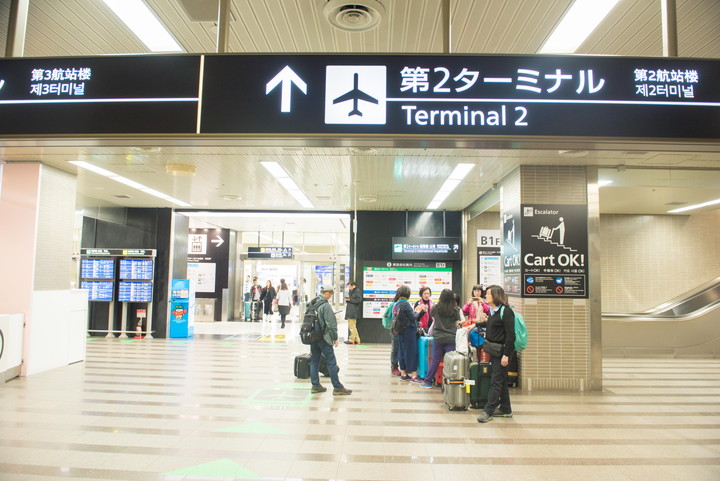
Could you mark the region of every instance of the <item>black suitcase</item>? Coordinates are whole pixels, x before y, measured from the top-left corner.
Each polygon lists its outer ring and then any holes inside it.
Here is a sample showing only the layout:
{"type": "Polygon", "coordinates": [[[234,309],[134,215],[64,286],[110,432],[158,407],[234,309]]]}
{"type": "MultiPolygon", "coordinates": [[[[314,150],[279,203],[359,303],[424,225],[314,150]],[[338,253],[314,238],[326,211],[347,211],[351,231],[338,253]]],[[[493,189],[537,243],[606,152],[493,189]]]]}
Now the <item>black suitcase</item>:
{"type": "MultiPolygon", "coordinates": [[[[294,364],[294,375],[300,379],[308,379],[310,376],[310,365],[311,353],[304,353],[306,354],[301,354],[295,357],[294,364]]],[[[329,377],[329,371],[326,360],[322,355],[320,359],[319,372],[324,376],[329,377]]],[[[339,372],[339,365],[336,370],[339,372]]]]}

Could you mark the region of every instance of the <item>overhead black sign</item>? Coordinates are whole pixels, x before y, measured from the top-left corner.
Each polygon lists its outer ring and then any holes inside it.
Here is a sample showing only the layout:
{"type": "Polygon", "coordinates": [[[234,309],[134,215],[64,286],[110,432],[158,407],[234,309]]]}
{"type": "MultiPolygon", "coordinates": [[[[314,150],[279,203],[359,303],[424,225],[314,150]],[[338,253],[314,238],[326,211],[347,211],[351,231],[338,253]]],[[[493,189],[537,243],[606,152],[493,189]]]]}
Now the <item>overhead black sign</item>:
{"type": "Polygon", "coordinates": [[[522,222],[522,261],[523,297],[571,297],[588,298],[588,256],[587,211],[586,205],[557,205],[523,204],[521,208],[522,222]]]}
{"type": "Polygon", "coordinates": [[[156,257],[156,249],[125,249],[111,248],[107,249],[103,248],[82,248],[80,253],[84,256],[123,256],[146,257],[156,257]]]}
{"type": "Polygon", "coordinates": [[[10,59],[0,61],[0,134],[64,134],[161,133],[196,133],[197,126],[200,56],[153,56],[132,57],[36,58],[10,59]]]}
{"type": "Polygon", "coordinates": [[[720,61],[702,59],[559,56],[321,55],[250,55],[195,55],[5,59],[0,62],[0,135],[87,134],[298,134],[346,135],[369,134],[460,135],[720,139],[720,61]]]}
{"type": "Polygon", "coordinates": [[[205,58],[201,133],[383,134],[508,135],[707,138],[720,138],[720,62],[712,60],[610,57],[489,56],[263,55],[210,55],[205,58]]]}
{"type": "Polygon", "coordinates": [[[461,259],[461,243],[459,237],[392,237],[392,260],[457,260],[461,259]]]}
{"type": "Polygon", "coordinates": [[[293,247],[248,247],[248,258],[253,259],[293,259],[293,247]]]}

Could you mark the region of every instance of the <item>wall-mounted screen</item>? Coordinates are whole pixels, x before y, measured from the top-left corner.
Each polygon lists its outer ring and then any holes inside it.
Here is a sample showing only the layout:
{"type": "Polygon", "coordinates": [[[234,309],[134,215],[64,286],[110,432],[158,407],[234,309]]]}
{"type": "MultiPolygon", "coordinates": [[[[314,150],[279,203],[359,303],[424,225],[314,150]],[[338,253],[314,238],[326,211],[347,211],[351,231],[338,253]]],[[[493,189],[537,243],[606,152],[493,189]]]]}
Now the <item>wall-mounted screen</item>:
{"type": "Polygon", "coordinates": [[[120,281],[118,291],[118,300],[122,302],[152,302],[152,282],[142,282],[120,281]]]}
{"type": "Polygon", "coordinates": [[[153,280],[153,259],[120,259],[119,275],[120,279],[129,280],[153,280]]]}
{"type": "Polygon", "coordinates": [[[115,269],[115,260],[112,258],[81,258],[81,279],[114,279],[115,269]]]}
{"type": "Polygon", "coordinates": [[[88,300],[93,301],[103,301],[108,302],[113,301],[114,282],[110,281],[91,281],[81,280],[81,288],[89,290],[88,300]]]}

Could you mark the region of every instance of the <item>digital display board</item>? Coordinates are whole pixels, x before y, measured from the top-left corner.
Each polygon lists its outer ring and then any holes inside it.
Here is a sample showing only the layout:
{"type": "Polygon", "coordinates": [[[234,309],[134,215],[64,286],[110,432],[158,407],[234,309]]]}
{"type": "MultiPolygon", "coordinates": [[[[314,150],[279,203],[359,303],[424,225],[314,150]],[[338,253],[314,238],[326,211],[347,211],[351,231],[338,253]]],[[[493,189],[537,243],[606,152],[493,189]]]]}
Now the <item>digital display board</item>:
{"type": "Polygon", "coordinates": [[[111,258],[81,258],[81,279],[114,279],[115,271],[115,260],[111,258]]]}
{"type": "Polygon", "coordinates": [[[366,266],[363,270],[363,298],[369,300],[390,299],[394,297],[398,288],[402,285],[408,286],[411,291],[411,301],[419,299],[419,289],[424,286],[430,287],[432,299],[438,301],[440,293],[443,289],[452,289],[452,269],[447,267],[438,268],[424,267],[384,267],[366,266]]]}
{"type": "Polygon", "coordinates": [[[120,281],[118,287],[118,300],[122,302],[152,302],[153,295],[152,294],[152,289],[153,285],[152,282],[120,281]]]}
{"type": "Polygon", "coordinates": [[[120,279],[129,280],[149,280],[153,279],[153,260],[149,259],[120,259],[119,274],[120,279]]]}
{"type": "Polygon", "coordinates": [[[0,134],[70,134],[79,133],[94,134],[117,133],[196,133],[199,100],[200,56],[148,56],[125,56],[54,58],[24,58],[0,60],[0,106],[4,114],[0,117],[0,134]]]}
{"type": "Polygon", "coordinates": [[[293,247],[248,247],[248,258],[253,259],[293,259],[293,247]]]}
{"type": "Polygon", "coordinates": [[[395,134],[431,135],[558,136],[644,138],[720,138],[720,61],[700,59],[575,56],[307,55],[252,55],[207,55],[204,64],[201,123],[200,133],[395,134]]]}
{"type": "Polygon", "coordinates": [[[461,253],[461,243],[459,237],[392,237],[392,260],[459,260],[462,258],[461,253]]]}
{"type": "Polygon", "coordinates": [[[89,291],[88,296],[88,300],[93,301],[113,301],[114,282],[110,281],[93,281],[81,280],[81,289],[86,289],[89,291]]]}

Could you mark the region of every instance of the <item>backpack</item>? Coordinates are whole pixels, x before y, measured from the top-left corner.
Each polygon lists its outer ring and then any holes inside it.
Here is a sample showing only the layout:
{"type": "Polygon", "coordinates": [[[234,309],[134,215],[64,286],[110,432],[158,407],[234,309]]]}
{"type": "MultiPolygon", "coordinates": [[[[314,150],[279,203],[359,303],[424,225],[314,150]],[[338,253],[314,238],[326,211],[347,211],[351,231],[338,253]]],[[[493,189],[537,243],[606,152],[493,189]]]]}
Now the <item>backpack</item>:
{"type": "MultiPolygon", "coordinates": [[[[528,333],[525,322],[524,317],[520,314],[514,311],[514,319],[515,339],[514,348],[516,351],[520,351],[524,350],[527,346],[528,340],[528,333]]],[[[500,315],[502,318],[504,306],[501,307],[500,315]]]]}
{"type": "Polygon", "coordinates": [[[478,330],[480,329],[476,327],[470,331],[468,336],[470,344],[474,347],[478,347],[482,346],[485,340],[484,335],[478,330]]]}
{"type": "Polygon", "coordinates": [[[400,302],[402,301],[399,301],[394,304],[392,309],[393,315],[391,322],[390,328],[392,335],[399,335],[405,327],[404,323],[400,320],[399,316],[400,302]]]}
{"type": "Polygon", "coordinates": [[[393,317],[393,309],[394,303],[390,303],[384,313],[382,319],[383,328],[390,329],[393,317]]]}
{"type": "Polygon", "coordinates": [[[324,299],[316,303],[312,302],[308,305],[303,318],[303,322],[300,331],[301,343],[308,345],[313,344],[323,340],[325,329],[320,320],[317,311],[320,306],[328,301],[324,300],[324,299]]]}

